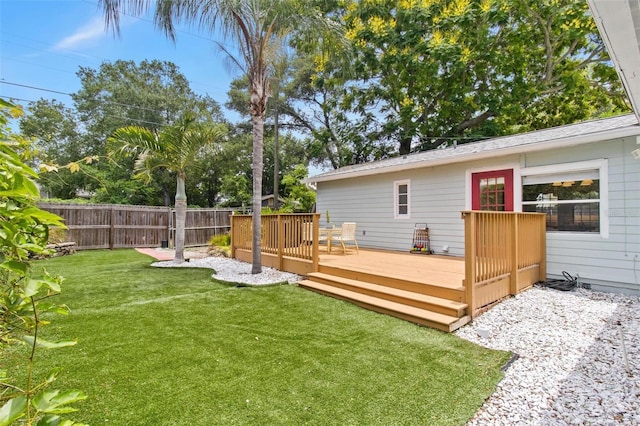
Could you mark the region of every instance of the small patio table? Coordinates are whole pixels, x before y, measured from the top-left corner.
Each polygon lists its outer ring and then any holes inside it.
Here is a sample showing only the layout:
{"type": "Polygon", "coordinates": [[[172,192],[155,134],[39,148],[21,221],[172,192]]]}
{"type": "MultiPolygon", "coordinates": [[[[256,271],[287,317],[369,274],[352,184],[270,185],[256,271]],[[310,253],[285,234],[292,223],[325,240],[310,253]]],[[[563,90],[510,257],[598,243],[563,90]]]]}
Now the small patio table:
{"type": "Polygon", "coordinates": [[[342,228],[338,228],[332,227],[334,228],[319,228],[319,235],[322,236],[326,235],[327,243],[327,252],[331,254],[331,244],[333,236],[340,236],[342,232],[342,228]]]}

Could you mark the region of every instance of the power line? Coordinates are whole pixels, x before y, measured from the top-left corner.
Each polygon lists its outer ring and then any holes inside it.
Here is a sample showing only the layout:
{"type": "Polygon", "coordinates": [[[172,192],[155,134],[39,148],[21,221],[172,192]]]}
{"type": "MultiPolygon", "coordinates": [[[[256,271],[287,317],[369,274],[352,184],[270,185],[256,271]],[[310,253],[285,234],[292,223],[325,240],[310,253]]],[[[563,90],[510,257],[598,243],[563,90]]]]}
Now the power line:
{"type": "MultiPolygon", "coordinates": [[[[49,50],[36,47],[14,41],[10,41],[11,44],[28,48],[38,52],[43,52],[76,59],[79,57],[84,57],[87,64],[96,61],[101,63],[106,62],[110,62],[109,60],[67,48],[58,49],[67,52],[73,55],[66,55],[59,52],[53,52],[49,50]]],[[[178,29],[175,32],[216,44],[229,48],[229,46],[205,36],[178,29]]],[[[22,41],[29,41],[46,46],[53,47],[53,44],[30,38],[10,32],[2,31],[3,34],[18,38],[22,41]]],[[[191,83],[201,87],[200,91],[204,91],[207,95],[209,91],[224,90],[220,87],[215,87],[210,84],[192,80],[187,80],[191,83]]],[[[140,17],[121,12],[121,15],[130,17],[143,22],[154,25],[153,21],[140,17]]],[[[98,3],[93,1],[83,0],[83,2],[98,7],[98,3]]],[[[28,63],[29,65],[52,69],[53,68],[38,64],[28,63]]],[[[58,70],[67,73],[73,73],[72,71],[58,70]]],[[[14,59],[10,59],[17,62],[22,62],[14,59]]],[[[22,63],[27,63],[23,61],[22,63]]]]}
{"type": "MultiPolygon", "coordinates": [[[[107,114],[102,117],[107,117],[112,118],[141,123],[147,124],[151,124],[157,126],[163,126],[167,124],[167,123],[152,122],[152,121],[138,119],[127,117],[119,116],[107,114]]],[[[22,98],[18,98],[2,95],[0,97],[8,100],[26,102],[33,103],[37,101],[22,98]]],[[[62,108],[67,111],[73,114],[78,114],[79,112],[72,108],[67,107],[63,105],[62,108]]],[[[161,112],[161,111],[152,110],[152,111],[161,112]]]]}
{"type": "Polygon", "coordinates": [[[2,84],[6,84],[10,85],[15,86],[32,89],[42,91],[53,93],[60,94],[68,96],[72,96],[72,94],[64,92],[54,90],[50,89],[41,88],[33,86],[16,83],[8,82],[4,80],[0,80],[1,85],[2,84]]]}
{"type": "Polygon", "coordinates": [[[56,71],[69,74],[75,74],[75,72],[59,68],[44,65],[32,62],[30,62],[18,59],[11,57],[4,57],[3,60],[6,61],[11,61],[15,62],[32,66],[39,67],[56,71]]]}
{"type": "MultiPolygon", "coordinates": [[[[89,63],[94,62],[100,62],[104,61],[102,58],[67,48],[60,48],[53,52],[49,50],[35,47],[15,41],[5,41],[3,42],[12,44],[16,46],[28,48],[36,52],[51,53],[61,56],[74,59],[83,58],[85,62],[89,63]],[[63,51],[71,53],[72,54],[65,54],[58,52],[63,51]]],[[[3,34],[18,38],[21,41],[29,41],[49,47],[53,47],[53,44],[30,38],[26,38],[18,34],[2,31],[3,34]]]]}
{"type": "MultiPolygon", "coordinates": [[[[37,90],[42,91],[65,95],[72,97],[74,94],[33,86],[10,82],[4,80],[0,80],[0,83],[5,84],[37,90]]],[[[159,113],[161,114],[165,112],[165,111],[144,107],[107,100],[105,103],[108,104],[130,108],[159,113]]]]}
{"type": "MultiPolygon", "coordinates": [[[[87,57],[91,60],[84,59],[84,62],[92,65],[76,65],[81,68],[84,67],[96,69],[100,67],[93,64],[102,64],[106,62],[114,63],[114,61],[82,53],[74,50],[66,49],[61,49],[75,54],[73,55],[68,55],[58,52],[54,52],[44,49],[35,48],[31,46],[11,41],[2,41],[4,42],[30,49],[36,52],[41,52],[67,58],[76,59],[83,57],[87,57]]],[[[61,69],[37,63],[22,60],[10,57],[5,57],[2,59],[32,66],[56,71],[74,75],[76,71],[61,69]]],[[[220,86],[216,86],[209,83],[187,79],[191,86],[198,86],[201,88],[197,91],[207,94],[212,91],[226,90],[220,86]]],[[[18,35],[2,31],[2,34],[18,37],[18,35]]],[[[53,45],[48,44],[32,39],[26,39],[49,46],[53,45]]],[[[180,68],[180,65],[174,64],[180,68]]],[[[162,61],[165,62],[172,62],[170,61],[162,61]]]]}

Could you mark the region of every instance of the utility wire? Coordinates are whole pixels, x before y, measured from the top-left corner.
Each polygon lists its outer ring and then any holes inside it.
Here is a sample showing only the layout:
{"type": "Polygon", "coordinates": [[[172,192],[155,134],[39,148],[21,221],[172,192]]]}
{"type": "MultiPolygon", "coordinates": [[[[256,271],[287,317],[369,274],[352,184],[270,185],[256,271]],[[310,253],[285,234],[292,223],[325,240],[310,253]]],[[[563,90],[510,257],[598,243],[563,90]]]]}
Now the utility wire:
{"type": "MultiPolygon", "coordinates": [[[[147,124],[151,124],[157,126],[163,126],[168,123],[162,123],[126,117],[107,114],[103,116],[106,117],[141,123],[147,124]]],[[[0,97],[8,100],[12,100],[32,103],[37,101],[35,101],[22,98],[16,98],[3,95],[0,95],[0,97]]],[[[63,106],[66,111],[76,115],[78,111],[72,108],[67,107],[63,106]]]]}
{"type": "MultiPolygon", "coordinates": [[[[54,54],[71,58],[77,58],[79,56],[91,59],[84,62],[89,63],[93,61],[97,61],[100,63],[108,62],[108,60],[97,56],[89,55],[85,53],[70,49],[64,48],[63,50],[74,55],[65,55],[58,52],[54,54]]],[[[229,47],[228,46],[208,37],[182,30],[176,30],[176,32],[217,44],[221,46],[229,47]]],[[[24,36],[8,32],[1,31],[3,34],[15,37],[19,37],[22,41],[26,40],[46,46],[52,46],[54,45],[30,38],[25,38],[24,36]]],[[[206,83],[189,80],[190,83],[198,85],[205,88],[205,93],[207,93],[211,90],[219,90],[207,83],[206,83]]],[[[27,47],[36,51],[51,53],[50,51],[11,41],[11,43],[17,46],[27,47]]],[[[153,21],[136,16],[124,13],[121,14],[153,25],[153,21]]],[[[85,0],[82,1],[85,3],[99,7],[98,3],[85,0]]],[[[45,68],[54,69],[43,65],[28,63],[28,64],[45,68]]],[[[72,71],[58,70],[60,71],[69,73],[73,73],[72,71]]],[[[18,62],[27,63],[25,62],[14,59],[10,59],[18,62]]]]}
{"type": "MultiPolygon", "coordinates": [[[[65,95],[68,96],[73,96],[73,94],[34,86],[21,84],[12,82],[8,82],[4,80],[0,80],[0,84],[5,84],[27,88],[31,89],[65,95]]],[[[107,104],[109,104],[131,108],[159,113],[164,113],[164,111],[151,108],[149,108],[128,104],[112,101],[106,101],[107,104]]]]}
{"type": "MultiPolygon", "coordinates": [[[[154,125],[157,126],[163,126],[167,124],[167,123],[152,122],[152,121],[137,119],[129,117],[118,116],[109,114],[107,114],[104,116],[116,119],[154,125]]],[[[0,98],[5,98],[3,99],[25,102],[32,103],[37,101],[22,98],[18,98],[2,95],[0,95],[0,98]]],[[[75,114],[79,112],[72,108],[67,107],[63,105],[63,109],[70,113],[75,114]]],[[[152,110],[151,111],[159,112],[162,113],[162,111],[152,110]]]]}
{"type": "Polygon", "coordinates": [[[10,82],[8,82],[4,80],[0,80],[0,84],[5,84],[26,88],[43,91],[53,93],[60,94],[68,96],[72,96],[72,94],[64,92],[54,90],[50,89],[41,88],[33,86],[16,83],[10,82]]]}

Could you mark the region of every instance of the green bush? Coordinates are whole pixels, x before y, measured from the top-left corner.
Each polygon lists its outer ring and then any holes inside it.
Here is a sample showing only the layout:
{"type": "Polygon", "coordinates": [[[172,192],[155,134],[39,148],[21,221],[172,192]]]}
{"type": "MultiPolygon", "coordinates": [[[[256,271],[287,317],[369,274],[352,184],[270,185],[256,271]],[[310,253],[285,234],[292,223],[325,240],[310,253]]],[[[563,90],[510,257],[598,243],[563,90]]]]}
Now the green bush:
{"type": "Polygon", "coordinates": [[[67,232],[64,228],[56,227],[51,227],[50,229],[49,227],[48,243],[51,244],[57,244],[61,243],[66,242],[67,238],[67,232]]]}
{"type": "Polygon", "coordinates": [[[231,238],[230,234],[226,233],[227,234],[220,234],[212,236],[209,241],[209,245],[219,247],[226,247],[230,246],[231,242],[231,238]]]}
{"type": "Polygon", "coordinates": [[[36,204],[39,194],[35,181],[38,174],[25,163],[30,147],[25,139],[9,130],[8,119],[20,117],[21,111],[17,106],[0,99],[0,231],[0,359],[4,359],[4,352],[20,344],[27,347],[24,374],[16,374],[23,377],[9,377],[6,367],[0,363],[0,426],[18,423],[29,425],[74,425],[74,421],[61,419],[60,414],[70,413],[77,410],[70,405],[87,397],[80,391],[60,391],[49,386],[57,378],[59,370],[54,370],[44,379],[38,379],[35,374],[36,348],[58,348],[74,345],[76,341],[54,342],[42,339],[39,334],[41,328],[51,321],[41,319],[46,314],[52,313],[67,314],[67,306],[54,304],[51,297],[59,294],[62,277],[49,275],[45,270],[40,277],[32,271],[31,258],[35,255],[43,255],[48,253],[46,246],[52,227],[64,228],[62,218],[38,208],[36,204]]]}

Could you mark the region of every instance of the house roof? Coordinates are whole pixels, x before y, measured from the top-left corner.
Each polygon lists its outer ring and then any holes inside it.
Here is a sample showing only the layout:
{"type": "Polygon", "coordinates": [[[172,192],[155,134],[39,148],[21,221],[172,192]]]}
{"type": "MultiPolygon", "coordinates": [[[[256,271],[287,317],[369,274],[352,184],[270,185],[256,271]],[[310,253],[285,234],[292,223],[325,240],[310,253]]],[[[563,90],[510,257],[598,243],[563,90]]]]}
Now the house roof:
{"type": "MultiPolygon", "coordinates": [[[[272,194],[268,194],[270,195],[263,195],[261,198],[262,201],[271,200],[269,199],[273,199],[276,197],[272,194]]],[[[279,196],[278,199],[279,201],[284,202],[285,200],[283,198],[279,196]]]]}
{"type": "Polygon", "coordinates": [[[614,117],[589,121],[520,134],[495,138],[483,141],[454,146],[443,149],[437,149],[383,160],[344,167],[308,178],[308,183],[313,183],[337,180],[424,167],[429,167],[485,158],[529,152],[541,151],[546,149],[572,146],[623,137],[640,135],[639,119],[633,113],[614,117]]]}
{"type": "Polygon", "coordinates": [[[629,98],[637,118],[640,120],[640,0],[587,0],[596,24],[629,98]]]}

